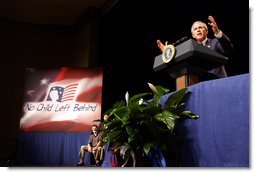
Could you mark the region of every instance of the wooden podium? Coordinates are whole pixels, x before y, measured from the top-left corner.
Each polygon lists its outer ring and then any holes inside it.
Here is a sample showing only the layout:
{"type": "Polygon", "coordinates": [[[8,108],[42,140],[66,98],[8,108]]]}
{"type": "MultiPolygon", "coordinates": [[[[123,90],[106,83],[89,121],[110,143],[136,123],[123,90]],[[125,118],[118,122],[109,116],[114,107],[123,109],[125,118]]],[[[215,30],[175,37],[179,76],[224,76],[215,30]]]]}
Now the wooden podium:
{"type": "Polygon", "coordinates": [[[214,68],[227,64],[228,58],[204,46],[199,44],[193,39],[188,39],[188,40],[180,44],[175,47],[175,57],[171,61],[167,63],[163,62],[162,58],[162,54],[155,57],[154,64],[153,68],[155,72],[164,71],[168,73],[171,77],[176,78],[176,89],[179,90],[199,82],[199,77],[204,75],[206,71],[208,71],[214,68]]]}

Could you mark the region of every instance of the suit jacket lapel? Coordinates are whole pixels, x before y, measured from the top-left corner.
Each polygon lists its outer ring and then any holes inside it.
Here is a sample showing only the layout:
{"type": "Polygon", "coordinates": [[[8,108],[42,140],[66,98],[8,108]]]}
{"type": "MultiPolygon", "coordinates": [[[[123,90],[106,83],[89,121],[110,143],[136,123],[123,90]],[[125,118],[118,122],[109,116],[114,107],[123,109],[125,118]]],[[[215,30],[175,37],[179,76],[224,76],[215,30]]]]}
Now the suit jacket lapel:
{"type": "Polygon", "coordinates": [[[211,39],[207,39],[206,43],[205,44],[206,47],[210,48],[211,46],[211,39]]]}

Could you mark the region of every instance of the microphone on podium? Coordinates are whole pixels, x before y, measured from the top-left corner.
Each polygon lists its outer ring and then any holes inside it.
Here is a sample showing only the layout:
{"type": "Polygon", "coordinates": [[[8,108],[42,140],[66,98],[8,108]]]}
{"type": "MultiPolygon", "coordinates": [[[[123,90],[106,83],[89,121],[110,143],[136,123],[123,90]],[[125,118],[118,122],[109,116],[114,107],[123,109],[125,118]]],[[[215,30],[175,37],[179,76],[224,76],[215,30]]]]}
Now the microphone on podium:
{"type": "Polygon", "coordinates": [[[187,36],[185,36],[179,39],[175,42],[174,41],[173,45],[176,46],[189,39],[189,37],[187,36]]]}

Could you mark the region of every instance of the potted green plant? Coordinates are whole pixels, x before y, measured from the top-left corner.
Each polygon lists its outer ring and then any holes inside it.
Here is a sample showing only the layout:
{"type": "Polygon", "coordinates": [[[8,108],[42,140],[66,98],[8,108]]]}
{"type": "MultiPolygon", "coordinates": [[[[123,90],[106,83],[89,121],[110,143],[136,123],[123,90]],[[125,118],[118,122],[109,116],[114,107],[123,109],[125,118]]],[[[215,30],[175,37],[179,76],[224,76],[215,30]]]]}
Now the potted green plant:
{"type": "Polygon", "coordinates": [[[125,95],[125,101],[119,101],[115,103],[112,108],[108,109],[105,113],[109,115],[111,119],[107,124],[107,129],[105,129],[103,136],[104,143],[110,143],[112,150],[120,150],[120,152],[123,156],[124,162],[122,166],[154,166],[151,164],[145,164],[145,163],[150,152],[155,150],[162,152],[164,156],[170,155],[169,158],[175,164],[172,166],[177,166],[178,157],[177,152],[177,140],[174,135],[174,130],[177,119],[184,118],[196,119],[200,117],[190,111],[184,109],[185,103],[184,98],[187,94],[187,88],[182,89],[169,95],[166,101],[162,106],[159,99],[170,91],[162,86],[155,86],[149,82],[148,85],[152,92],[141,93],[130,97],[127,91],[125,95]],[[128,160],[132,157],[132,163],[128,160]]]}

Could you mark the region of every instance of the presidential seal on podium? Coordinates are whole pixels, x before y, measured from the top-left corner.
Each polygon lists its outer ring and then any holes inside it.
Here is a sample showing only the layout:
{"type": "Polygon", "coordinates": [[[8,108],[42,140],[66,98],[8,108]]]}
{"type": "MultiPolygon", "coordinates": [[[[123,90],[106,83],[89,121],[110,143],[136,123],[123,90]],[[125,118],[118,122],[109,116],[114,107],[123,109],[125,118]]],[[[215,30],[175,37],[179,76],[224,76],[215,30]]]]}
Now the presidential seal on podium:
{"type": "Polygon", "coordinates": [[[167,63],[171,61],[175,55],[175,47],[171,44],[164,46],[164,50],[162,54],[162,59],[164,63],[167,63]]]}

